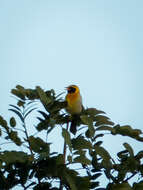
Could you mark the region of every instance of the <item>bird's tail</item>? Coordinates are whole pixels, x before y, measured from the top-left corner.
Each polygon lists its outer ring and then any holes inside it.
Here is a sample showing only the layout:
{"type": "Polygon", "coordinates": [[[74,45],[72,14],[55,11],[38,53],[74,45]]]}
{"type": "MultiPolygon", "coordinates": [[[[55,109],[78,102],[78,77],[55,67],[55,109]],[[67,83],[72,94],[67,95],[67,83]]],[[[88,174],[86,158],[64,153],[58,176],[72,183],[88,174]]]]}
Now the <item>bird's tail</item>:
{"type": "Polygon", "coordinates": [[[77,131],[77,126],[79,122],[79,117],[80,119],[79,115],[74,115],[73,114],[70,128],[70,132],[74,134],[75,135],[77,131]]]}

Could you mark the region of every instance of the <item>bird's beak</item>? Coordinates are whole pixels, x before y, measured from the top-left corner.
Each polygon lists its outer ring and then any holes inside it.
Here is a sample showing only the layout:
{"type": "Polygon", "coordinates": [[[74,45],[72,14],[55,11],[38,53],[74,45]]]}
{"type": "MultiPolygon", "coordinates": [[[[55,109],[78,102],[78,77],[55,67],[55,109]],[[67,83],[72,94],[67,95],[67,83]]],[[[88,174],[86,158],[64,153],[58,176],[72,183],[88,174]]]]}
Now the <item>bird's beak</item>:
{"type": "Polygon", "coordinates": [[[69,87],[65,87],[65,90],[68,90],[69,87]]]}

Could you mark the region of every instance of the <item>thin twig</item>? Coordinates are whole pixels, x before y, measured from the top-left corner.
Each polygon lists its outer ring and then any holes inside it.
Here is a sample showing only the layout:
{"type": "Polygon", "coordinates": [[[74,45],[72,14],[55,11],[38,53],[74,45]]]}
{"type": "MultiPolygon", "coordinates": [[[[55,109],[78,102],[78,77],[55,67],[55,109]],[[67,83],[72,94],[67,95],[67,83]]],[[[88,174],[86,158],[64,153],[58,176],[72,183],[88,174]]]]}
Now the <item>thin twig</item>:
{"type": "MultiPolygon", "coordinates": [[[[64,141],[63,153],[64,161],[65,166],[66,164],[66,155],[67,147],[66,149],[67,145],[66,147],[66,141],[64,141]]],[[[61,180],[60,178],[60,188],[58,189],[63,190],[62,178],[61,180]]],[[[67,131],[69,127],[69,122],[67,122],[67,131]]]]}
{"type": "Polygon", "coordinates": [[[136,175],[137,173],[138,172],[134,172],[132,175],[125,180],[123,181],[126,182],[136,175]]]}
{"type": "MultiPolygon", "coordinates": [[[[66,149],[67,151],[66,145],[67,145],[65,140],[64,143],[63,153],[64,159],[64,164],[66,164],[66,149]]],[[[69,127],[69,122],[67,122],[67,132],[69,127]]]]}

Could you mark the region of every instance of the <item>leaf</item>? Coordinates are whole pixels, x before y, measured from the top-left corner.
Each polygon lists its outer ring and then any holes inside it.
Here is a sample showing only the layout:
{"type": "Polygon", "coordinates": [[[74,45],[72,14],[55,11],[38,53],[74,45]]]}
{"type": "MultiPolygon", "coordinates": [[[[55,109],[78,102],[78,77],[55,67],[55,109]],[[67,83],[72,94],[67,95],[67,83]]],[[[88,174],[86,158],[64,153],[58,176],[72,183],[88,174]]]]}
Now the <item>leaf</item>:
{"type": "Polygon", "coordinates": [[[91,186],[90,178],[87,176],[78,176],[75,178],[77,189],[80,190],[89,190],[91,186]]]}
{"type": "Polygon", "coordinates": [[[38,108],[34,108],[30,110],[24,115],[24,119],[33,111],[37,109],[38,108]]]}
{"type": "Polygon", "coordinates": [[[48,155],[49,153],[49,143],[44,142],[41,138],[37,137],[30,136],[28,139],[28,140],[30,143],[30,145],[33,151],[37,153],[47,152],[48,155]]]}
{"type": "Polygon", "coordinates": [[[85,137],[80,136],[75,139],[72,139],[72,147],[75,149],[92,149],[92,144],[88,141],[83,138],[85,137]]]}
{"type": "Polygon", "coordinates": [[[14,112],[21,120],[23,124],[24,120],[24,119],[20,112],[14,109],[10,109],[8,110],[14,112]]]}
{"type": "Polygon", "coordinates": [[[135,157],[135,158],[140,159],[142,159],[143,157],[143,151],[139,151],[135,157]]]}
{"type": "Polygon", "coordinates": [[[117,153],[117,156],[121,159],[128,157],[128,150],[123,150],[125,151],[121,151],[117,153]]]}
{"type": "Polygon", "coordinates": [[[132,189],[128,183],[114,184],[110,184],[112,183],[108,184],[107,189],[108,190],[132,190],[132,189]]]}
{"type": "Polygon", "coordinates": [[[106,126],[104,125],[99,127],[95,130],[97,131],[101,131],[104,130],[112,132],[114,132],[114,128],[112,127],[106,126]]]}
{"type": "Polygon", "coordinates": [[[80,156],[79,156],[75,158],[74,159],[74,163],[79,163],[87,165],[90,165],[91,163],[91,161],[87,158],[85,158],[87,157],[82,155],[80,156]]]}
{"type": "Polygon", "coordinates": [[[12,89],[11,92],[12,94],[23,100],[25,100],[25,96],[21,91],[16,89],[12,89]]]}
{"type": "Polygon", "coordinates": [[[94,180],[95,180],[103,174],[101,173],[97,173],[93,175],[92,175],[91,179],[94,180]]]}
{"type": "Polygon", "coordinates": [[[127,125],[122,126],[118,125],[117,125],[113,127],[114,130],[115,131],[111,133],[114,135],[119,134],[124,136],[128,136],[137,140],[143,142],[143,137],[140,137],[141,134],[142,136],[142,131],[138,129],[132,129],[131,126],[127,125]]]}
{"type": "Polygon", "coordinates": [[[4,151],[4,152],[0,154],[0,159],[7,164],[13,163],[17,162],[24,163],[29,160],[29,156],[27,155],[28,154],[21,151],[4,151]]]}
{"type": "Polygon", "coordinates": [[[15,127],[16,126],[16,122],[14,117],[11,117],[10,119],[10,123],[11,127],[15,127]]]}
{"type": "Polygon", "coordinates": [[[17,104],[20,108],[22,106],[23,107],[25,103],[25,101],[23,101],[19,100],[17,103],[17,104]]]}
{"type": "Polygon", "coordinates": [[[100,110],[98,110],[95,108],[88,108],[83,112],[92,116],[95,116],[99,114],[105,114],[105,112],[100,110]]]}
{"type": "Polygon", "coordinates": [[[5,121],[1,115],[0,117],[0,125],[4,127],[7,127],[7,124],[6,119],[5,121]]]}
{"type": "Polygon", "coordinates": [[[134,157],[134,152],[132,148],[128,143],[125,143],[123,144],[126,149],[126,151],[127,149],[131,157],[134,157]]]}
{"type": "Polygon", "coordinates": [[[7,124],[6,119],[5,121],[1,115],[0,118],[0,125],[8,132],[9,132],[9,128],[7,124]]]}
{"type": "Polygon", "coordinates": [[[20,108],[17,106],[10,104],[9,106],[13,107],[14,108],[18,111],[21,112],[20,108]]]}
{"type": "Polygon", "coordinates": [[[48,116],[45,112],[41,111],[38,111],[44,118],[45,119],[49,118],[49,114],[48,116]]]}
{"type": "Polygon", "coordinates": [[[94,145],[95,150],[98,155],[102,157],[102,159],[107,160],[105,161],[109,161],[111,158],[110,154],[102,147],[100,146],[94,145]]]}
{"type": "Polygon", "coordinates": [[[22,144],[21,140],[18,136],[18,133],[15,131],[10,131],[12,132],[8,132],[10,133],[8,134],[10,139],[17,145],[20,146],[22,144]]]}
{"type": "Polygon", "coordinates": [[[95,126],[106,125],[113,125],[115,124],[111,121],[110,120],[107,116],[99,115],[95,117],[96,124],[95,125],[95,126]]]}
{"type": "Polygon", "coordinates": [[[42,89],[38,86],[37,85],[36,89],[38,93],[40,99],[45,108],[49,105],[50,102],[51,104],[51,100],[42,89]]]}
{"type": "Polygon", "coordinates": [[[72,178],[69,174],[66,174],[65,176],[67,181],[69,184],[71,189],[74,190],[78,190],[73,179],[72,178]]]}
{"type": "Polygon", "coordinates": [[[84,124],[88,125],[89,133],[90,131],[90,136],[92,136],[93,138],[95,130],[93,125],[93,121],[92,118],[86,115],[83,115],[79,117],[81,118],[81,119],[84,124]]]}
{"type": "Polygon", "coordinates": [[[133,183],[133,190],[143,190],[143,181],[138,182],[140,183],[135,183],[137,182],[133,183]]]}
{"type": "Polygon", "coordinates": [[[100,146],[103,142],[104,141],[99,141],[95,143],[95,145],[100,146]]]}
{"type": "Polygon", "coordinates": [[[99,182],[92,182],[91,185],[91,187],[89,188],[94,189],[99,186],[99,182]]]}
{"type": "Polygon", "coordinates": [[[71,138],[69,133],[66,129],[62,128],[62,136],[63,136],[66,143],[69,147],[70,151],[72,151],[72,147],[71,138]]]}

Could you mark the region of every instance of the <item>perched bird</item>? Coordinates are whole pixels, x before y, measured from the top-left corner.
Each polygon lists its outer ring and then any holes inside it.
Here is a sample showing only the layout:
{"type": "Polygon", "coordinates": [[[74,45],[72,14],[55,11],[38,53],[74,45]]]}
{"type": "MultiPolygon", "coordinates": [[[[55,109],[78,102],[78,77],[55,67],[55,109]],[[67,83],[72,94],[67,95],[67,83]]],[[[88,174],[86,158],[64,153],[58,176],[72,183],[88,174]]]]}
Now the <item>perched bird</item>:
{"type": "Polygon", "coordinates": [[[67,87],[66,86],[67,91],[67,95],[66,95],[65,99],[67,102],[67,106],[66,111],[71,114],[72,118],[71,126],[70,127],[70,131],[74,134],[76,133],[77,129],[76,130],[77,123],[78,117],[79,119],[79,114],[80,114],[83,108],[82,101],[82,96],[81,98],[79,87],[75,85],[71,85],[67,87]]]}

